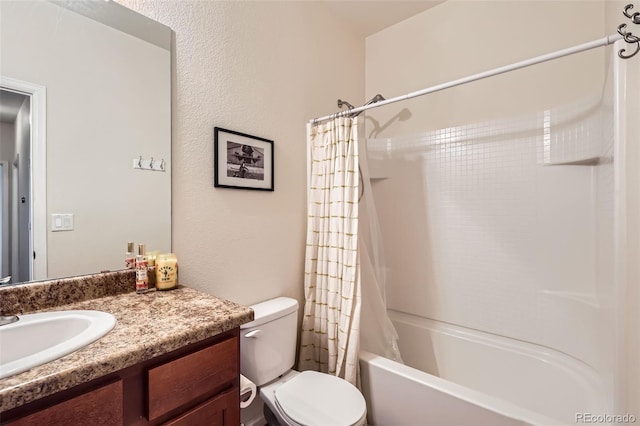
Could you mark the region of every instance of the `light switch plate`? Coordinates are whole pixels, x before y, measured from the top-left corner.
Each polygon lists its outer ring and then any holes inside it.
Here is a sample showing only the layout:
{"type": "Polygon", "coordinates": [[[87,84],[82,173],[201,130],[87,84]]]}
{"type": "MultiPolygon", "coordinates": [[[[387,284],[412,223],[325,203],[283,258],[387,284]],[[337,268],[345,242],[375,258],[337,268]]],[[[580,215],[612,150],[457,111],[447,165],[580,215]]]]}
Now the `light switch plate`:
{"type": "Polygon", "coordinates": [[[63,231],[70,231],[74,229],[74,214],[52,214],[51,228],[52,232],[63,231]]]}

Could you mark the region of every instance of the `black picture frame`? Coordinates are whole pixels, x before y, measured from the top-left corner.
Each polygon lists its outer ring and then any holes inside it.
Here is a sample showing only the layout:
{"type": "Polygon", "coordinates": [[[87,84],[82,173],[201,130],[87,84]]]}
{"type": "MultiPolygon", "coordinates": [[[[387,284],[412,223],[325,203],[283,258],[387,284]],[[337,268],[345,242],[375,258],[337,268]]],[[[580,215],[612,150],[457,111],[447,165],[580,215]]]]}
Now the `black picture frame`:
{"type": "Polygon", "coordinates": [[[274,191],[274,142],[271,140],[219,127],[214,127],[214,187],[270,191],[274,191]]]}

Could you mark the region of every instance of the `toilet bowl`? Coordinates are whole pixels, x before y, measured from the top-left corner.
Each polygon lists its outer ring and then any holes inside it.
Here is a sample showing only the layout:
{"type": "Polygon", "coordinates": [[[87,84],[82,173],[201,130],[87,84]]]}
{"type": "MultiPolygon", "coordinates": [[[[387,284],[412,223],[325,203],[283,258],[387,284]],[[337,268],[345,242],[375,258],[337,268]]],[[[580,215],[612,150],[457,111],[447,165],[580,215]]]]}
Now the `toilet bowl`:
{"type": "Polygon", "coordinates": [[[361,426],[366,424],[366,404],[364,398],[357,388],[344,380],[334,376],[313,371],[299,372],[292,370],[280,379],[260,388],[260,395],[262,399],[279,421],[282,426],[337,426],[341,425],[350,426],[361,426]]]}
{"type": "Polygon", "coordinates": [[[366,401],[357,388],[343,379],[327,374],[311,371],[298,372],[292,369],[295,361],[297,317],[298,304],[295,299],[281,297],[251,306],[254,311],[254,321],[241,326],[241,373],[257,385],[261,399],[269,410],[266,418],[270,425],[291,426],[360,426],[366,424],[366,401]]]}

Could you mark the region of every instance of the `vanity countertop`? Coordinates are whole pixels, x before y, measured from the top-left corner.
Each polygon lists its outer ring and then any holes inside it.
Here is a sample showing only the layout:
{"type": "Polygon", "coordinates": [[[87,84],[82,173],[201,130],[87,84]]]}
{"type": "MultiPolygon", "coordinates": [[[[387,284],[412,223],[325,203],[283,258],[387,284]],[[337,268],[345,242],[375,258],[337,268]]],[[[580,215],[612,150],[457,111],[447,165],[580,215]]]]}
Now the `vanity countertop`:
{"type": "Polygon", "coordinates": [[[83,300],[73,300],[77,297],[63,297],[71,303],[49,305],[42,309],[28,309],[28,311],[77,310],[97,310],[111,313],[117,320],[117,324],[108,334],[89,345],[61,358],[16,375],[0,379],[0,413],[38,399],[92,380],[235,328],[253,319],[253,309],[200,292],[188,287],[181,286],[171,291],[156,291],[140,295],[132,291],[83,300]]]}

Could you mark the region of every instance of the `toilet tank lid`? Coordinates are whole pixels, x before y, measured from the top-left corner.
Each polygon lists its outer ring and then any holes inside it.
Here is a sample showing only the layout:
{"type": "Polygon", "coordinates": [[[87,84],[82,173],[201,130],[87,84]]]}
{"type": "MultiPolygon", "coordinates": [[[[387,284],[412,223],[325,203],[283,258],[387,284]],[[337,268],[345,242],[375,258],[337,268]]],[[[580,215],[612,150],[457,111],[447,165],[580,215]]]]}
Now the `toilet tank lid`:
{"type": "Polygon", "coordinates": [[[298,302],[294,299],[286,297],[277,297],[279,298],[272,299],[250,306],[254,312],[254,320],[248,323],[241,325],[240,329],[245,329],[250,328],[272,321],[276,319],[295,312],[298,308],[298,302]]]}

